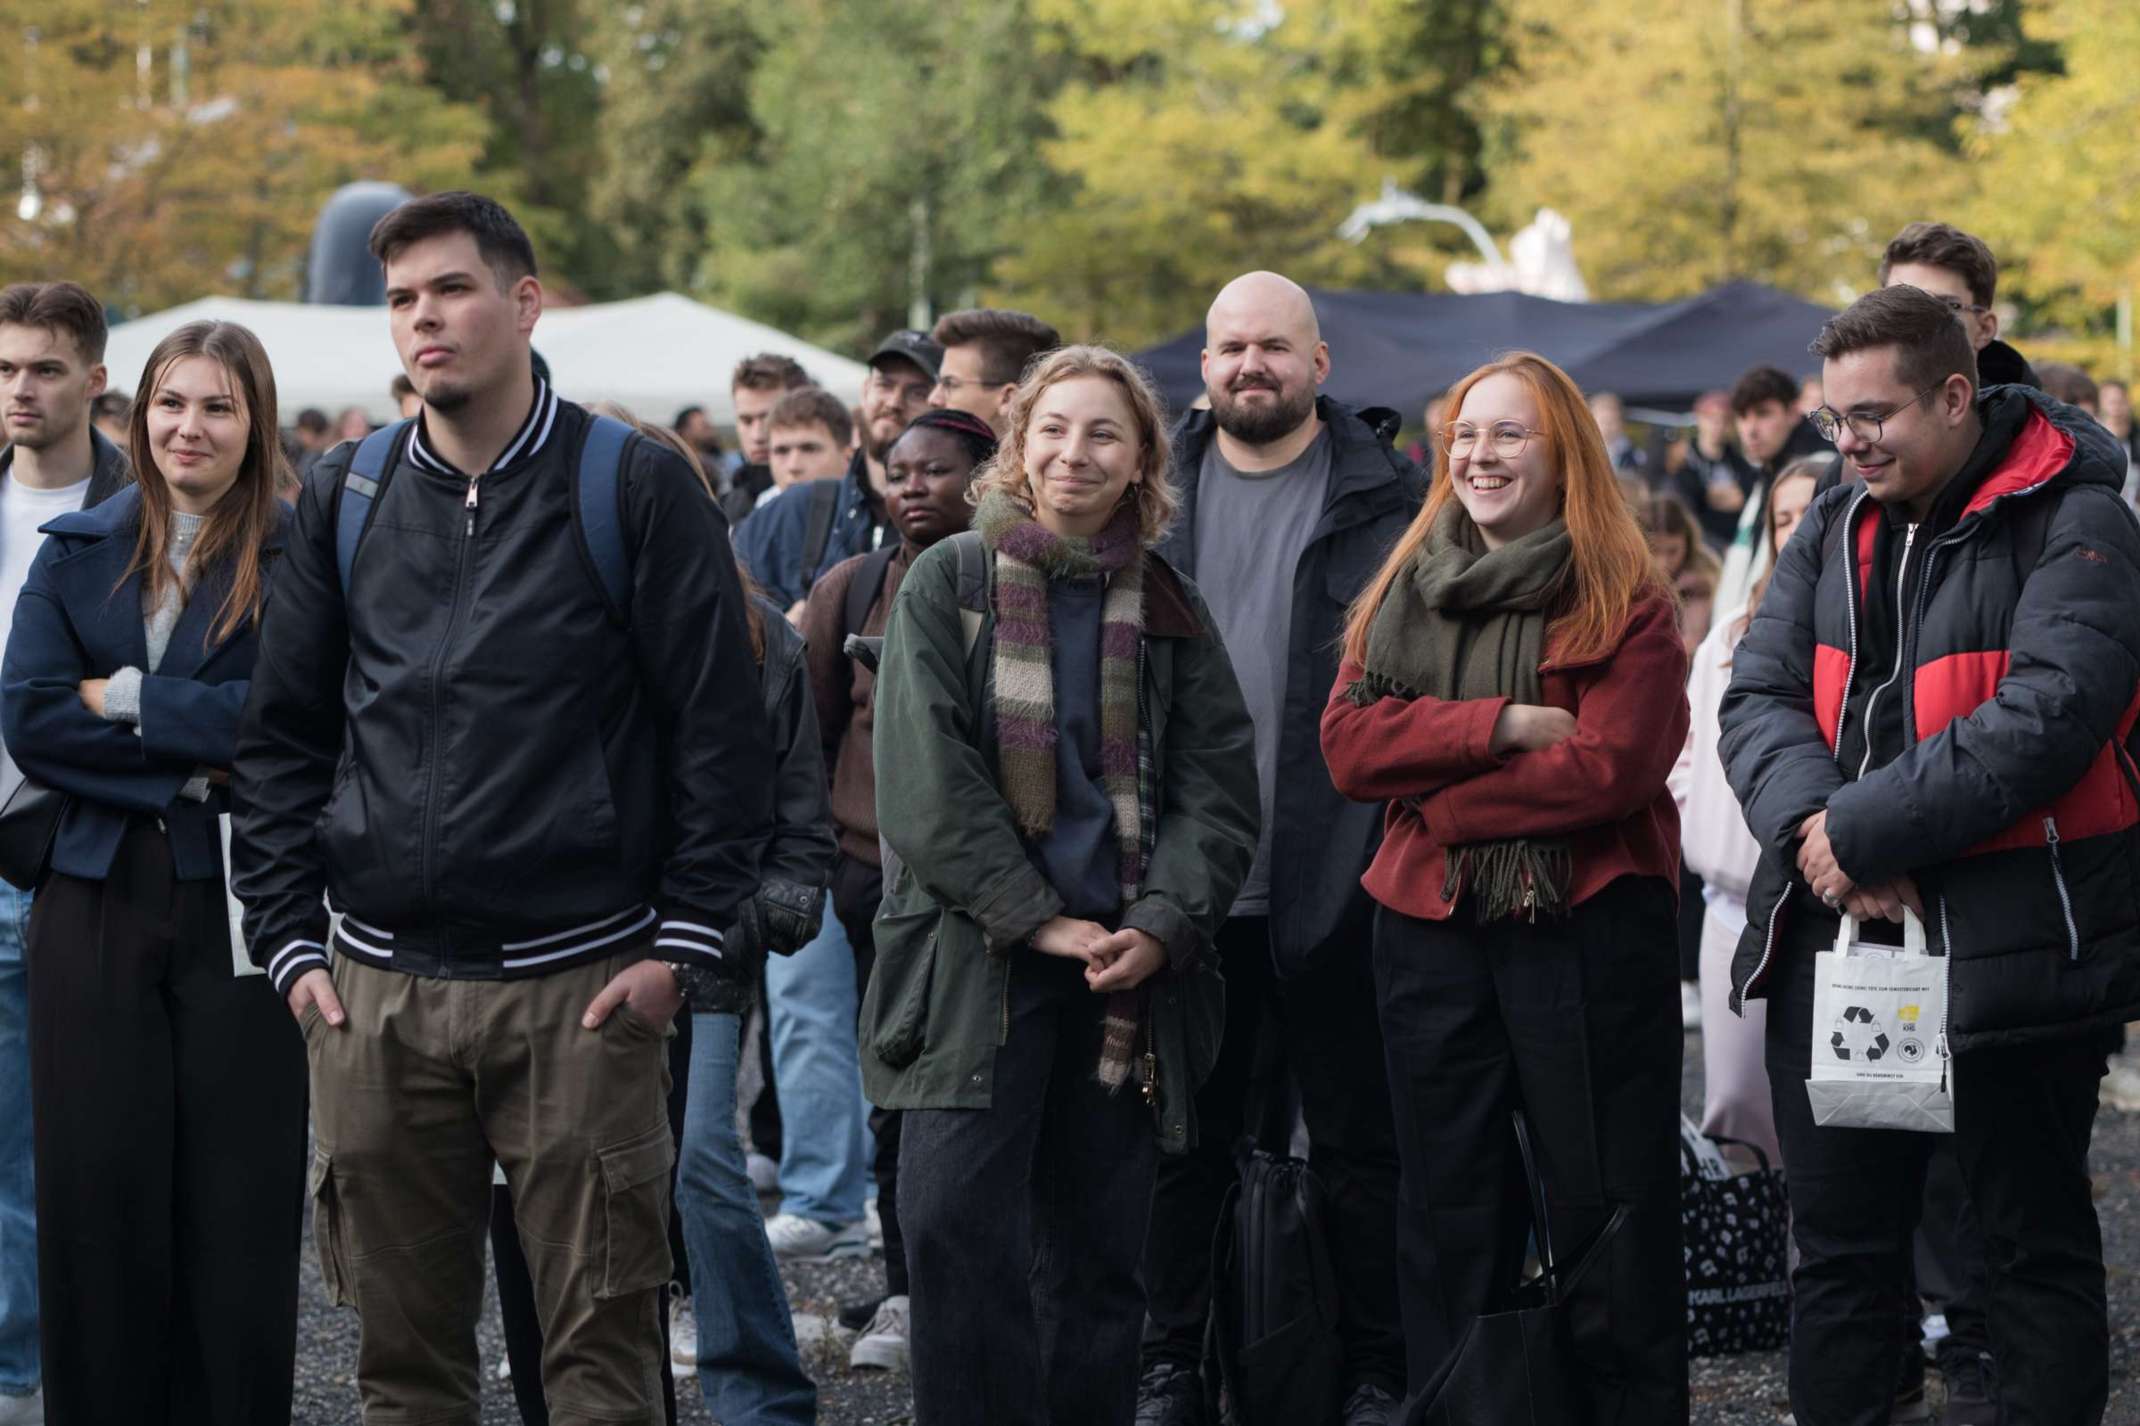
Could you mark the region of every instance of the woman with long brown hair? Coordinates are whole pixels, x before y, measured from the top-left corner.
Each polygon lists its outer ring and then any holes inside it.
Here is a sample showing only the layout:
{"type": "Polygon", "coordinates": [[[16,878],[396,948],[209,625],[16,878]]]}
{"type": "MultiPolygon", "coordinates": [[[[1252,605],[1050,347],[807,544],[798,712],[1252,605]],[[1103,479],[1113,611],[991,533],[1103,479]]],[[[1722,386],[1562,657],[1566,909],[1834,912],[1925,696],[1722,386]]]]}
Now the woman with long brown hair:
{"type": "Polygon", "coordinates": [[[1518,352],[1474,371],[1450,392],[1445,475],[1352,611],[1321,736],[1339,790],[1389,804],[1385,839],[1363,883],[1378,902],[1373,962],[1400,1149],[1399,1286],[1411,1388],[1419,1391],[1454,1352],[1473,1317],[1508,1307],[1531,1222],[1511,1114],[1522,1110],[1539,1158],[1554,1246],[1568,1263],[1609,1232],[1576,1289],[1574,1348],[1596,1426],[1684,1422],[1688,1411],[1676,1132],[1681,1052],[1675,946],[1678,821],[1664,783],[1687,726],[1684,661],[1671,593],[1659,579],[1580,392],[1550,361],[1518,352]]]}
{"type": "Polygon", "coordinates": [[[226,890],[227,778],[272,568],[288,513],[274,494],[283,471],[273,375],[257,337],[236,324],[200,321],[176,330],[148,358],[130,419],[134,485],[96,507],[52,520],[17,606],[3,666],[5,743],[26,775],[66,798],[29,921],[30,1023],[46,1412],[54,1426],[99,1426],[108,1422],[278,1426],[290,1420],[307,1104],[304,1044],[266,976],[253,973],[226,890]]]}

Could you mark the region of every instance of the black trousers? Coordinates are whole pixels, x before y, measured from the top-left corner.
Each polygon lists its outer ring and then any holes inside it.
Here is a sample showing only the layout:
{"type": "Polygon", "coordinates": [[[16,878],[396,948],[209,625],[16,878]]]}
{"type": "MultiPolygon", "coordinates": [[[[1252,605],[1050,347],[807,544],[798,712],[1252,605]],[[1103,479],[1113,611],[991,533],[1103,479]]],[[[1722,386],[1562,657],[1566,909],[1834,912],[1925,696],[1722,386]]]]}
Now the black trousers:
{"type": "MultiPolygon", "coordinates": [[[[2093,1035],[2045,1043],[1967,1051],[1954,1059],[1956,1131],[1949,1139],[1983,1251],[1985,1329],[1996,1363],[2002,1420],[2008,1426],[2085,1426],[2103,1418],[2108,1390],[2108,1325],[2101,1241],[2086,1161],[2109,1039],[2093,1035]]],[[[1835,922],[1794,906],[1792,920],[1813,929],[1787,940],[1771,973],[1766,1059],[1790,1195],[1798,1263],[1795,1269],[1789,1394],[1799,1426],[1871,1426],[1888,1421],[1896,1355],[1917,1321],[1910,1272],[1911,1239],[1924,1201],[1928,1161],[1941,1135],[1815,1126],[1803,1084],[1809,1071],[1815,949],[1827,949],[1835,922]]]]}
{"type": "Polygon", "coordinates": [[[1008,1036],[995,1058],[991,1108],[907,1111],[902,1148],[907,1263],[912,1283],[910,1345],[916,1421],[932,1426],[1126,1426],[1134,1412],[1144,1295],[1138,1277],[1157,1153],[1153,1116],[1133,1085],[1110,1094],[1097,1080],[1103,999],[1086,988],[1079,962],[1018,950],[1011,969],[1008,1036]]]}
{"type": "MultiPolygon", "coordinates": [[[[877,1186],[887,1293],[893,1296],[908,1295],[910,1284],[899,1212],[898,1181],[903,1112],[872,1107],[868,1120],[874,1143],[873,1178],[877,1186]]],[[[835,869],[831,886],[835,915],[840,919],[855,958],[858,1006],[874,966],[873,920],[882,894],[881,870],[843,854],[835,869]]]]}
{"type": "Polygon", "coordinates": [[[1419,1391],[1453,1352],[1475,1316],[1508,1308],[1532,1225],[1510,1111],[1525,1111],[1545,1188],[1554,1247],[1564,1261],[1583,1251],[1617,1207],[1628,1210],[1606,1253],[1577,1284],[1570,1316],[1594,1426],[1665,1426],[1689,1418],[1678,1142],[1681,1051],[1673,889],[1660,879],[1626,877],[1575,908],[1566,920],[1479,925],[1462,910],[1451,922],[1425,922],[1382,909],[1377,918],[1374,962],[1403,1169],[1397,1252],[1410,1390],[1419,1391]]]}
{"type": "Polygon", "coordinates": [[[1332,957],[1303,975],[1280,983],[1274,975],[1266,918],[1235,917],[1224,924],[1217,941],[1227,988],[1226,1026],[1215,1068],[1197,1096],[1198,1144],[1186,1154],[1161,1159],[1144,1262],[1149,1301],[1143,1358],[1195,1365],[1201,1356],[1210,1296],[1211,1249],[1222,1197],[1236,1176],[1235,1149],[1249,1122],[1263,1035],[1274,1031],[1298,1092],[1310,1142],[1310,1162],[1326,1191],[1330,1242],[1338,1274],[1349,1376],[1398,1393],[1405,1375],[1396,1272],[1388,1247],[1396,1227],[1398,1155],[1371,972],[1365,955],[1332,957]]]}
{"type": "Polygon", "coordinates": [[[51,1426],[286,1426],[291,1416],[300,1243],[305,1198],[307,1075],[303,1037],[265,975],[235,975],[223,883],[175,881],[167,840],[150,817],[126,831],[107,879],[93,882],[53,873],[36,894],[27,944],[44,1389],[51,1426]]]}

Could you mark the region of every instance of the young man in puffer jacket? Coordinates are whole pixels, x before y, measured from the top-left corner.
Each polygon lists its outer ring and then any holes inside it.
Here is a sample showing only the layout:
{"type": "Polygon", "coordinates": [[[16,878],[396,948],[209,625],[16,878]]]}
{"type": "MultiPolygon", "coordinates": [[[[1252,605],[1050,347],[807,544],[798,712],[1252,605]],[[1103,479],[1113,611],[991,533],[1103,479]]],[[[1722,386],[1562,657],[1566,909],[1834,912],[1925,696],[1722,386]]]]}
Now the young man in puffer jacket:
{"type": "Polygon", "coordinates": [[[1822,495],[1781,557],[1722,708],[1722,760],[1764,853],[1735,970],[1733,999],[1769,998],[1767,1056],[1800,1256],[1795,1272],[1790,1397],[1801,1426],[1870,1426],[1890,1420],[1908,1248],[1931,1137],[1908,1132],[1815,1126],[1803,1084],[1809,1071],[1814,955],[1834,943],[1840,912],[1899,921],[1906,906],[1924,916],[1932,951],[1949,956],[1950,1008],[1940,1050],[1952,1053],[1957,1153],[1988,1244],[1992,1332],[2007,1423],[2099,1422],[2107,1395],[2107,1323],[2101,1245],[2085,1163],[2108,1037],[2140,1010],[2139,777],[2128,748],[2140,684],[2140,529],[2118,496],[2124,468],[2110,436],[2080,413],[2021,386],[1978,389],[1970,337],[1944,302],[1910,286],[1871,292],[1825,326],[1817,342],[1828,403],[1814,418],[1832,431],[1851,481],[1822,495]]]}

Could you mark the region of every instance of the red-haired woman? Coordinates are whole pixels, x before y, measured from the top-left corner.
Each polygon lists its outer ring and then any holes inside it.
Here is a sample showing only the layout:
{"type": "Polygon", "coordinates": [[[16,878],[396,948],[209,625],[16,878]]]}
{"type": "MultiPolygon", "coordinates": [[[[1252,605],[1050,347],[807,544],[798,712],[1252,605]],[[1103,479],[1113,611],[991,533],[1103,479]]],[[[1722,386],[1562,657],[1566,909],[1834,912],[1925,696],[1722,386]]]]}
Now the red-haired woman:
{"type": "Polygon", "coordinates": [[[5,654],[4,742],[26,775],[68,796],[32,910],[28,946],[45,1406],[53,1426],[281,1426],[290,1421],[306,1144],[307,1076],[302,1039],[275,990],[234,941],[219,818],[230,806],[224,784],[258,646],[257,631],[289,512],[275,497],[283,470],[273,375],[256,336],[236,324],[202,321],[175,330],[148,357],[130,420],[134,485],[96,507],[54,519],[20,596],[5,654]]]}
{"type": "Polygon", "coordinates": [[[1578,389],[1549,361],[1519,352],[1478,369],[1451,391],[1446,474],[1353,610],[1321,735],[1335,784],[1351,798],[1389,802],[1385,840],[1363,883],[1379,903],[1373,953],[1403,1173],[1397,1259],[1410,1382],[1416,1392],[1454,1352],[1472,1317],[1507,1307],[1531,1224],[1510,1113],[1525,1112],[1546,1189],[1553,1243],[1564,1261],[1586,1249],[1619,1208],[1626,1214],[1577,1288],[1575,1346],[1596,1426],[1653,1426],[1687,1419],[1677,1140],[1681,1046],[1674,928],[1679,831],[1665,781],[1687,730],[1686,665],[1673,610],[1578,389]]]}

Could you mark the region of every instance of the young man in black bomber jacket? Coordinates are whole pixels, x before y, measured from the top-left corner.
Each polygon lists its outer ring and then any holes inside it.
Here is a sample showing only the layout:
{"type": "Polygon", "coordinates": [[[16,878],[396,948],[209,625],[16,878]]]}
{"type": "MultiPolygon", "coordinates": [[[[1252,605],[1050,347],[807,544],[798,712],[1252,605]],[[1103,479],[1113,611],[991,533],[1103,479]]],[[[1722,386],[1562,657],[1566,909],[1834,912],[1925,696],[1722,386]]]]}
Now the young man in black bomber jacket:
{"type": "Polygon", "coordinates": [[[719,961],[725,929],[752,892],[770,817],[772,761],[725,523],[681,458],[649,442],[628,443],[618,484],[632,590],[620,629],[575,524],[573,471],[592,418],[536,378],[529,344],[542,296],[527,235],[499,204],[451,192],[405,203],[373,230],[395,342],[424,409],[393,445],[344,596],[335,525],[351,446],[325,456],[307,479],[272,594],[236,761],[233,866],[251,950],[300,1019],[309,1052],[317,1139],[311,1179],[322,1272],[331,1297],[360,1311],[359,1382],[366,1419],[474,1423],[480,1398],[475,1350],[492,1158],[506,1169],[546,1331],[545,1394],[557,1425],[662,1421],[657,1293],[669,1276],[670,1139],[664,1042],[680,999],[674,966],[719,961]]]}

